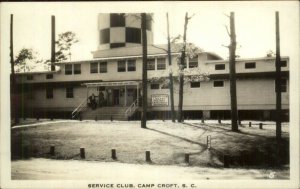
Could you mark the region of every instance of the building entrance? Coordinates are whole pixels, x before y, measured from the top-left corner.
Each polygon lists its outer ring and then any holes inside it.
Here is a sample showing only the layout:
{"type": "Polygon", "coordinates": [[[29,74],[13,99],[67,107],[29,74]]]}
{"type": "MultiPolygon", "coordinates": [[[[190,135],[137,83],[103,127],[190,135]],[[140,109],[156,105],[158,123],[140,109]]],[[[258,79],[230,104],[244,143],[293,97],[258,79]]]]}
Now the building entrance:
{"type": "Polygon", "coordinates": [[[120,98],[120,90],[118,89],[113,89],[113,105],[116,106],[120,105],[120,100],[119,102],[120,98]]]}

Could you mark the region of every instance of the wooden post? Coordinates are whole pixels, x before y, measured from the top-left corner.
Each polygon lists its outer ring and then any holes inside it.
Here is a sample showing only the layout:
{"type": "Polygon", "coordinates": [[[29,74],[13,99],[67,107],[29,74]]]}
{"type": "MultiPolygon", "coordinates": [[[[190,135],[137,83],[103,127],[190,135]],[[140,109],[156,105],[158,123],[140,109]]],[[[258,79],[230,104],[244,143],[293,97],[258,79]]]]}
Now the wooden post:
{"type": "Polygon", "coordinates": [[[185,163],[189,164],[189,157],[190,155],[189,154],[185,154],[185,163]]]}
{"type": "Polygon", "coordinates": [[[95,117],[95,121],[99,120],[98,119],[96,115],[95,117]]]}
{"type": "Polygon", "coordinates": [[[241,125],[241,120],[239,118],[238,124],[241,125]]]}
{"type": "Polygon", "coordinates": [[[218,123],[221,124],[221,120],[222,119],[218,118],[218,123]]]}
{"type": "Polygon", "coordinates": [[[259,129],[263,129],[263,124],[261,123],[259,123],[259,129]]]}
{"type": "Polygon", "coordinates": [[[113,160],[116,160],[117,158],[116,154],[116,150],[114,149],[112,149],[111,152],[112,153],[111,156],[113,160]]]}
{"type": "Polygon", "coordinates": [[[22,158],[26,158],[25,159],[29,158],[29,150],[28,146],[24,146],[23,149],[23,151],[22,158]]]}
{"type": "Polygon", "coordinates": [[[55,146],[50,146],[50,155],[53,156],[55,155],[55,146]]]}
{"type": "Polygon", "coordinates": [[[111,123],[113,120],[113,116],[111,116],[111,123]]]}
{"type": "Polygon", "coordinates": [[[250,122],[249,122],[249,126],[250,128],[252,123],[250,122]]]}
{"type": "Polygon", "coordinates": [[[85,148],[82,148],[81,146],[80,151],[80,155],[81,159],[85,159],[85,148]]]}
{"type": "Polygon", "coordinates": [[[146,162],[151,162],[150,151],[146,151],[146,162]]]}
{"type": "Polygon", "coordinates": [[[227,155],[223,155],[223,160],[224,168],[229,168],[229,156],[227,155]]]}
{"type": "MultiPolygon", "coordinates": [[[[147,116],[147,110],[148,106],[147,97],[148,93],[147,92],[147,53],[147,34],[146,30],[147,22],[147,18],[146,13],[141,13],[141,22],[142,40],[142,63],[143,61],[142,68],[142,105],[141,124],[141,128],[146,128],[147,116]]],[[[150,23],[150,20],[149,21],[150,23]]]]}
{"type": "Polygon", "coordinates": [[[80,113],[79,116],[79,120],[82,121],[82,117],[80,113]]]}

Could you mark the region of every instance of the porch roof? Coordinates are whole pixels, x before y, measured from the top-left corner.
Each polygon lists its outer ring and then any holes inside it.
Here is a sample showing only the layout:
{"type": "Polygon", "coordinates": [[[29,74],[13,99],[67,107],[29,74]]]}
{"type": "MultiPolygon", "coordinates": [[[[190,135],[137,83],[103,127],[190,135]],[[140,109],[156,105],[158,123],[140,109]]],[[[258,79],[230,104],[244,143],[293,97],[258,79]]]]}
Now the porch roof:
{"type": "Polygon", "coordinates": [[[138,81],[124,81],[108,82],[109,81],[105,82],[106,81],[102,82],[88,83],[83,83],[82,85],[87,87],[91,87],[106,86],[122,86],[135,85],[139,85],[142,83],[138,81]]]}

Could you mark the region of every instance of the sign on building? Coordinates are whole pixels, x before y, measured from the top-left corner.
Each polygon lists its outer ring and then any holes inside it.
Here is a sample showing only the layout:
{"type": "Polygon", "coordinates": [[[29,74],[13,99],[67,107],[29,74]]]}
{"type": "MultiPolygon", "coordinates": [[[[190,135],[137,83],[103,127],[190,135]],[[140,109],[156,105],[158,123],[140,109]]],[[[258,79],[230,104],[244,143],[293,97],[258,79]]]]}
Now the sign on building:
{"type": "Polygon", "coordinates": [[[168,106],[169,102],[169,100],[168,95],[164,94],[154,94],[156,95],[151,95],[151,102],[152,106],[168,106]]]}

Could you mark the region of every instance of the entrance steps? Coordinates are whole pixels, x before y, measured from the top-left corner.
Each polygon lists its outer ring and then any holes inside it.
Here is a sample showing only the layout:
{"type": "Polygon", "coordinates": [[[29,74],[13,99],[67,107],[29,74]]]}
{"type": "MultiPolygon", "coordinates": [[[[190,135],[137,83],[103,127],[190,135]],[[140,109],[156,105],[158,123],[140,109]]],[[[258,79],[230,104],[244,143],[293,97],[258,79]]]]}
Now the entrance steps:
{"type": "Polygon", "coordinates": [[[93,110],[91,108],[87,108],[85,111],[81,112],[81,116],[83,120],[96,120],[94,119],[101,120],[111,120],[111,118],[114,120],[128,120],[128,117],[132,116],[132,115],[134,112],[131,113],[131,115],[125,114],[125,110],[126,111],[128,107],[100,107],[93,110]]]}

